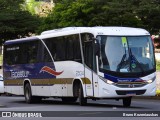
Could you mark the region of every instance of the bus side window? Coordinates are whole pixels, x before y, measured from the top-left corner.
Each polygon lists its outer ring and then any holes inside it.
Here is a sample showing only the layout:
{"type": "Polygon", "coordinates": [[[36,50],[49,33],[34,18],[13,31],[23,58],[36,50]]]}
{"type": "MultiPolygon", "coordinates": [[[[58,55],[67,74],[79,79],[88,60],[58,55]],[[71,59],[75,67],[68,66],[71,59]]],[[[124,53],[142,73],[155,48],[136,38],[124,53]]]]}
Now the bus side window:
{"type": "Polygon", "coordinates": [[[34,41],[34,43],[33,41],[31,45],[31,43],[27,44],[29,45],[28,54],[28,59],[29,57],[28,62],[31,63],[36,63],[37,62],[37,58],[38,46],[38,41],[34,41]]]}
{"type": "MultiPolygon", "coordinates": [[[[69,60],[76,61],[82,63],[81,52],[80,47],[80,43],[79,39],[78,34],[74,35],[62,36],[58,37],[50,38],[44,40],[46,45],[47,45],[48,48],[51,53],[52,57],[53,57],[54,61],[62,61],[69,60]]],[[[48,60],[52,60],[50,59],[50,55],[46,54],[45,53],[49,52],[45,49],[44,51],[45,51],[44,53],[46,56],[44,58],[46,62],[46,58],[48,62],[52,62],[48,60]]]]}
{"type": "Polygon", "coordinates": [[[81,51],[80,44],[79,36],[77,35],[73,36],[74,38],[73,37],[74,42],[73,40],[74,46],[73,45],[74,49],[74,51],[73,49],[74,53],[74,60],[78,62],[82,63],[81,51]]]}
{"type": "Polygon", "coordinates": [[[65,48],[66,54],[66,60],[71,60],[82,63],[81,51],[80,47],[80,43],[78,34],[74,34],[76,35],[71,35],[66,37],[66,50],[65,48]]]}
{"type": "Polygon", "coordinates": [[[85,50],[84,54],[85,52],[84,59],[85,63],[89,68],[93,69],[93,51],[92,42],[86,42],[85,45],[85,50]]]}
{"type": "Polygon", "coordinates": [[[65,48],[66,44],[66,39],[65,41],[64,37],[57,37],[56,39],[55,37],[56,47],[56,57],[55,61],[64,61],[66,59],[65,56],[65,50],[66,46],[65,48]]]}
{"type": "Polygon", "coordinates": [[[19,64],[21,56],[20,55],[20,49],[19,45],[7,45],[5,49],[5,54],[4,59],[6,64],[10,65],[19,64]]]}

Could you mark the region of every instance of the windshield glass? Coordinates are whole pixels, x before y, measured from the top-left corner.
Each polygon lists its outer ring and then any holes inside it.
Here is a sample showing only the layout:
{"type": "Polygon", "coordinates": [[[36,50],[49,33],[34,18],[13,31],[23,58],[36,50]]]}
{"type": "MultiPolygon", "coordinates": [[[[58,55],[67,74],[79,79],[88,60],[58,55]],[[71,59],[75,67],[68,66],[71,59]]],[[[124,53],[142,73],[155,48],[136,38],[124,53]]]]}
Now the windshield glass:
{"type": "Polygon", "coordinates": [[[97,36],[98,41],[99,39],[100,47],[99,66],[100,70],[107,70],[111,71],[124,73],[143,72],[151,70],[155,68],[155,64],[153,47],[152,42],[150,36],[130,36],[126,37],[114,36],[108,36],[102,35],[104,36],[97,36]]]}

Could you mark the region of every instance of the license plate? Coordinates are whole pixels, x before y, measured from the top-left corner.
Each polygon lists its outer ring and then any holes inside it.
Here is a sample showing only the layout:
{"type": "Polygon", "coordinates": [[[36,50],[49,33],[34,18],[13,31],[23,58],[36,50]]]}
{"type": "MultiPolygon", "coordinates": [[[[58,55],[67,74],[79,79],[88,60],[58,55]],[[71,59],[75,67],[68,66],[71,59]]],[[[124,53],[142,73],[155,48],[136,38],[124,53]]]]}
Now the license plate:
{"type": "Polygon", "coordinates": [[[126,95],[129,96],[135,96],[137,94],[134,92],[127,92],[126,95]]]}

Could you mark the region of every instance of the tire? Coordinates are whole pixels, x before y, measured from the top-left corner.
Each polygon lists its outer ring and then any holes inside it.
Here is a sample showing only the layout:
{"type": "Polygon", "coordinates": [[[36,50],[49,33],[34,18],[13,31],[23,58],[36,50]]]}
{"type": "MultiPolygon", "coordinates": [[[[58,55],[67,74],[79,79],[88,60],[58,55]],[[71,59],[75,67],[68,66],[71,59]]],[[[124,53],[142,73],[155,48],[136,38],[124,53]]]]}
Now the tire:
{"type": "Polygon", "coordinates": [[[41,102],[42,98],[43,97],[37,96],[32,96],[32,93],[31,88],[29,83],[28,82],[25,86],[24,93],[26,103],[30,103],[28,104],[34,103],[41,102]]]}
{"type": "Polygon", "coordinates": [[[73,103],[77,101],[77,97],[65,97],[61,98],[62,100],[62,102],[67,103],[73,103]]]}
{"type": "Polygon", "coordinates": [[[79,92],[79,103],[81,106],[85,106],[87,103],[87,99],[85,98],[84,97],[82,85],[80,83],[79,92]]]}
{"type": "Polygon", "coordinates": [[[28,82],[25,86],[24,90],[24,94],[26,102],[26,103],[30,103],[28,104],[33,103],[33,98],[30,85],[28,82]]]}
{"type": "Polygon", "coordinates": [[[123,106],[126,107],[130,107],[131,103],[132,97],[126,97],[128,98],[123,98],[123,106]]]}

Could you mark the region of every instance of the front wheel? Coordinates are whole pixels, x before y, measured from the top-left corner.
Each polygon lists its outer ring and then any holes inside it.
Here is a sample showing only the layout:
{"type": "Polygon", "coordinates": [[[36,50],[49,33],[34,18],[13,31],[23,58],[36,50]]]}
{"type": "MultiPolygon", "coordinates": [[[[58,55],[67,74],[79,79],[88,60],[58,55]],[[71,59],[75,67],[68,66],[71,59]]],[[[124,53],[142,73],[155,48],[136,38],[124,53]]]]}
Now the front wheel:
{"type": "Polygon", "coordinates": [[[123,106],[126,107],[130,107],[131,103],[132,97],[126,97],[128,98],[123,98],[123,106]]]}
{"type": "Polygon", "coordinates": [[[83,88],[81,84],[80,83],[79,94],[79,103],[81,106],[85,106],[87,103],[87,99],[85,97],[84,99],[83,88]]]}

